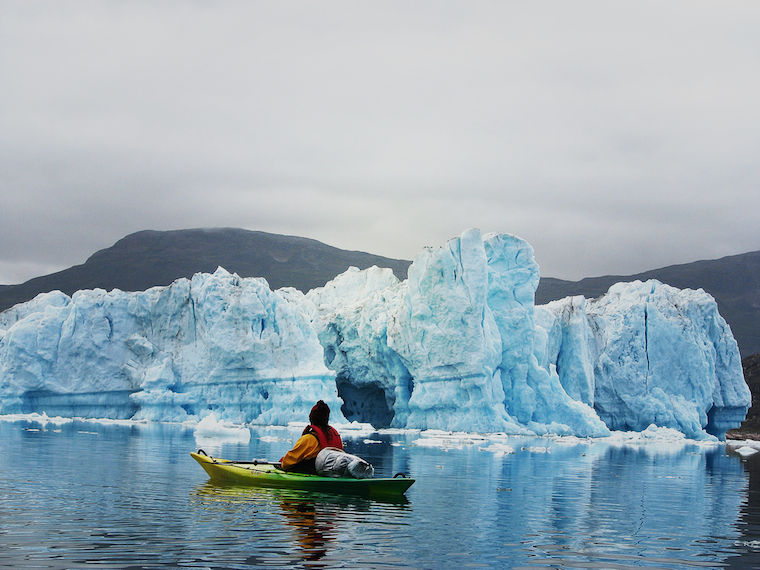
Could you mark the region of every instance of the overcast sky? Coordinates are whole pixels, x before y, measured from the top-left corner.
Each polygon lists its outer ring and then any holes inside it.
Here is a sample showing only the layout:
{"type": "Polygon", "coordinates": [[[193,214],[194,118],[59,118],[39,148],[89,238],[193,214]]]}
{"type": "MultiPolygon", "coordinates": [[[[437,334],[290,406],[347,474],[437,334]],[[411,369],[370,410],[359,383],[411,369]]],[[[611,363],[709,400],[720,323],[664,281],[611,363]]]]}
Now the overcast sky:
{"type": "Polygon", "coordinates": [[[111,2],[0,0],[0,283],[16,283],[84,262],[91,254],[136,231],[212,227],[237,227],[313,238],[337,247],[411,260],[422,247],[440,245],[470,227],[519,235],[533,245],[542,275],[570,279],[613,273],[624,274],[760,249],[760,1],[724,1],[352,1],[111,2]]]}

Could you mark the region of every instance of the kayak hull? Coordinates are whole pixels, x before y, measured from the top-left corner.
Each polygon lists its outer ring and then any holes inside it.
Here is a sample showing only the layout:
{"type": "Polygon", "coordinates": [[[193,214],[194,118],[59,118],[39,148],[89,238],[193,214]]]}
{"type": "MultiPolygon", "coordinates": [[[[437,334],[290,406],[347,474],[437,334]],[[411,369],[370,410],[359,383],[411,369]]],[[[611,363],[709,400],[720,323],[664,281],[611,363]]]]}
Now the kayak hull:
{"type": "Polygon", "coordinates": [[[291,489],[328,493],[335,493],[365,496],[402,496],[416,480],[406,477],[358,479],[344,477],[336,478],[305,474],[285,472],[273,465],[266,463],[237,463],[233,461],[211,457],[204,454],[191,453],[192,457],[199,463],[213,481],[223,481],[260,487],[291,489]]]}

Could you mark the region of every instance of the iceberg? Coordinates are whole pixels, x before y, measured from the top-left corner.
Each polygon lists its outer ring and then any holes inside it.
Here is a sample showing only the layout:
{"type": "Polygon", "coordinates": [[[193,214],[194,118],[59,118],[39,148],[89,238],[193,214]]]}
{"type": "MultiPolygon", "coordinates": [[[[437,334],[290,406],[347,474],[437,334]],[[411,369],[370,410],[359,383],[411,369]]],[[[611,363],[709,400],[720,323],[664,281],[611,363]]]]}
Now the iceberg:
{"type": "Polygon", "coordinates": [[[324,286],[304,293],[288,287],[273,292],[264,279],[241,278],[222,269],[141,292],[80,291],[71,296],[51,291],[0,314],[0,414],[45,413],[55,416],[170,421],[217,422],[279,426],[306,419],[313,402],[321,398],[331,406],[333,424],[369,424],[381,428],[534,435],[609,436],[613,430],[644,432],[652,426],[677,430],[692,439],[723,439],[727,429],[740,425],[750,404],[750,393],[743,378],[738,347],[714,300],[703,291],[679,290],[656,281],[617,284],[598,300],[571,297],[542,306],[533,305],[540,274],[531,245],[514,235],[468,230],[440,247],[423,249],[411,264],[407,280],[399,281],[388,268],[349,269],[324,286]]]}
{"type": "Polygon", "coordinates": [[[135,293],[98,290],[76,292],[65,304],[59,294],[33,300],[34,307],[13,311],[20,316],[7,330],[0,331],[0,414],[42,412],[71,417],[174,421],[198,420],[214,412],[219,421],[261,424],[285,424],[295,418],[307,418],[314,399],[323,399],[334,409],[334,417],[342,419],[334,375],[322,362],[322,349],[310,322],[260,279],[242,279],[220,268],[213,274],[196,274],[192,280],[181,279],[168,286],[135,293]]]}
{"type": "Polygon", "coordinates": [[[739,427],[745,416],[751,399],[743,375],[738,347],[725,320],[719,314],[714,299],[702,290],[679,290],[654,280],[645,282],[619,283],[611,287],[606,295],[588,302],[580,296],[547,304],[539,324],[548,333],[550,347],[547,361],[558,369],[561,383],[569,394],[593,406],[599,416],[612,430],[643,431],[651,424],[677,429],[691,438],[699,439],[707,433],[723,439],[728,428],[739,427]]]}

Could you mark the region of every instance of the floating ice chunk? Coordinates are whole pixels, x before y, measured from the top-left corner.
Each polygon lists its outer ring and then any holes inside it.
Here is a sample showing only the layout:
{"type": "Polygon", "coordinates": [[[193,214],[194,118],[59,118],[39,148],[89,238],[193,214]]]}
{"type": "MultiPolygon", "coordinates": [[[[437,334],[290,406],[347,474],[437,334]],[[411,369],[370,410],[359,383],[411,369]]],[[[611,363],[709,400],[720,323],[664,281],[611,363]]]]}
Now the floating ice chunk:
{"type": "Polygon", "coordinates": [[[685,434],[673,428],[663,427],[659,427],[654,424],[650,424],[647,428],[640,433],[640,437],[647,439],[670,440],[680,441],[686,439],[685,434]]]}
{"type": "Polygon", "coordinates": [[[217,439],[232,440],[243,443],[249,443],[251,436],[250,428],[240,426],[228,425],[216,420],[214,414],[209,414],[199,422],[194,431],[194,435],[196,439],[217,439]]]}
{"type": "Polygon", "coordinates": [[[275,443],[277,442],[288,441],[284,438],[283,438],[276,436],[263,436],[259,438],[260,441],[268,443],[275,443]]]}
{"type": "Polygon", "coordinates": [[[369,435],[376,433],[377,430],[369,423],[362,423],[355,421],[349,423],[331,424],[339,433],[342,438],[355,439],[367,437],[369,435]]]}
{"type": "Polygon", "coordinates": [[[464,449],[466,445],[469,447],[482,444],[488,441],[486,437],[480,434],[463,432],[448,432],[440,430],[427,430],[421,433],[421,437],[413,441],[412,445],[427,447],[438,447],[444,449],[464,449]]]}
{"type": "Polygon", "coordinates": [[[551,453],[551,448],[546,446],[529,446],[527,447],[523,447],[522,446],[521,451],[527,451],[531,453],[551,453]]]}
{"type": "Polygon", "coordinates": [[[445,450],[452,449],[464,449],[465,445],[461,441],[457,441],[444,438],[434,437],[425,437],[413,441],[412,445],[423,447],[437,447],[445,450]]]}
{"type": "Polygon", "coordinates": [[[516,453],[513,447],[509,445],[498,443],[494,443],[486,447],[478,447],[479,451],[485,451],[494,453],[495,457],[500,457],[506,455],[516,453]]]}
{"type": "Polygon", "coordinates": [[[40,413],[35,412],[27,414],[10,414],[0,415],[0,421],[25,421],[37,423],[44,426],[48,424],[59,425],[70,423],[74,421],[74,419],[60,416],[50,417],[44,412],[40,413]]]}

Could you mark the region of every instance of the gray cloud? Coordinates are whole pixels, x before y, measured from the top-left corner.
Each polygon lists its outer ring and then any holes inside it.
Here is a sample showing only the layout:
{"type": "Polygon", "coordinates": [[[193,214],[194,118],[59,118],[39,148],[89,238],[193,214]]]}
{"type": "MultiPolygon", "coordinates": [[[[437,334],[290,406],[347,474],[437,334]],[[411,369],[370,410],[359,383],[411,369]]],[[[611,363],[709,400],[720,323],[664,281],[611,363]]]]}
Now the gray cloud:
{"type": "Polygon", "coordinates": [[[758,3],[628,2],[319,2],[299,2],[2,2],[0,12],[0,283],[16,282],[75,264],[134,230],[232,226],[311,237],[339,247],[410,259],[425,245],[438,245],[469,227],[517,234],[532,243],[544,275],[572,278],[609,273],[625,273],[760,249],[760,167],[755,154],[760,145],[760,38],[756,32],[760,14],[758,3]]]}

